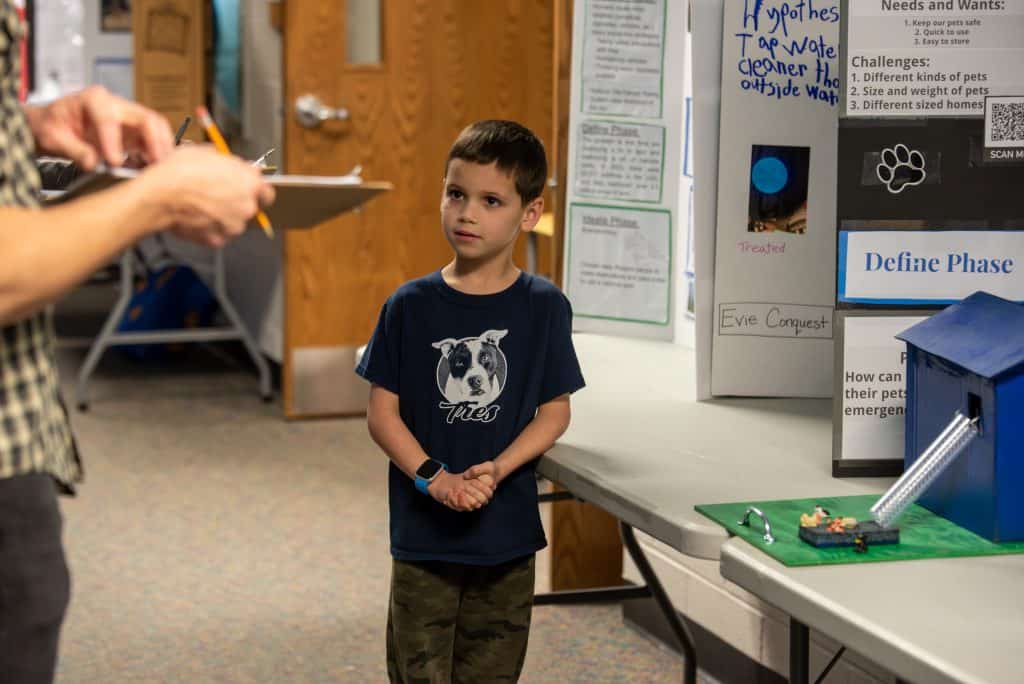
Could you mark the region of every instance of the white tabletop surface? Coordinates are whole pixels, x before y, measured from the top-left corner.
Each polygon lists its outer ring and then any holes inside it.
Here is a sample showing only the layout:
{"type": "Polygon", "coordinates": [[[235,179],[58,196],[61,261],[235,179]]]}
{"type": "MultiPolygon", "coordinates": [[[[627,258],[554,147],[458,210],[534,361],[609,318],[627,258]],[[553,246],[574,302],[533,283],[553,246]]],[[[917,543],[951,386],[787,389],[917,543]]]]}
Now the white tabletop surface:
{"type": "Polygon", "coordinates": [[[993,556],[788,568],[737,537],[722,546],[721,567],[723,576],[807,624],[824,632],[908,681],[931,684],[1018,684],[1024,681],[1024,590],[1024,555],[993,556]]]}
{"type": "Polygon", "coordinates": [[[724,529],[695,511],[695,504],[882,493],[893,480],[888,478],[835,479],[831,474],[831,401],[823,399],[719,399],[701,402],[695,401],[694,351],[671,343],[577,333],[573,338],[588,386],[572,397],[572,420],[569,430],[537,465],[541,474],[631,525],[692,556],[717,560],[721,546],[729,537],[724,529]]]}
{"type": "Polygon", "coordinates": [[[690,555],[721,560],[722,575],[815,629],[821,630],[911,682],[930,683],[1008,684],[1024,682],[1024,606],[1024,555],[787,568],[737,537],[730,539],[724,529],[693,510],[694,504],[882,493],[893,479],[836,479],[831,476],[831,411],[829,399],[734,399],[697,402],[694,398],[694,352],[668,343],[576,334],[574,340],[588,386],[573,397],[572,427],[538,464],[541,473],[635,527],[690,555]]]}

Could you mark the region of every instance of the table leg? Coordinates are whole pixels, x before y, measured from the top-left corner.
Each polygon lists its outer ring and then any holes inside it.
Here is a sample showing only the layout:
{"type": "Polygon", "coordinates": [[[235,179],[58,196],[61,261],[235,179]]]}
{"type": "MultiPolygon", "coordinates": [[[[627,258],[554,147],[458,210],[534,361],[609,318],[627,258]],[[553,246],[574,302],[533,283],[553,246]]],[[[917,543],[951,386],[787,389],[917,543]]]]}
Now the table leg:
{"type": "Polygon", "coordinates": [[[645,582],[652,596],[664,615],[684,654],[683,673],[684,684],[696,684],[697,656],[693,638],[687,626],[680,618],[637,541],[633,529],[628,525],[620,521],[620,532],[624,544],[645,582]]]}
{"type": "Polygon", "coordinates": [[[790,617],[790,675],[789,680],[791,684],[806,684],[809,680],[809,628],[794,617],[790,617]]]}
{"type": "MultiPolygon", "coordinates": [[[[687,626],[680,618],[647,558],[637,541],[632,527],[619,520],[620,534],[625,547],[644,580],[646,586],[614,587],[552,592],[535,596],[533,605],[545,605],[616,601],[638,598],[652,597],[660,609],[684,654],[683,671],[683,684],[697,684],[697,657],[694,639],[687,626]]],[[[570,492],[554,492],[539,495],[539,500],[543,503],[575,498],[570,492]]]]}

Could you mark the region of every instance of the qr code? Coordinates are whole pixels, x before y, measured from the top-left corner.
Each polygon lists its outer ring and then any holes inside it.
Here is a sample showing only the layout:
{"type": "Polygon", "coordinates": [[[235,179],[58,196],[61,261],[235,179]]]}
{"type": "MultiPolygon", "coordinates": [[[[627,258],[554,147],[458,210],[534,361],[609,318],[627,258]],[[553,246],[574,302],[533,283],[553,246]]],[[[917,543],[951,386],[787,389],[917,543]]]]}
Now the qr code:
{"type": "Polygon", "coordinates": [[[988,97],[986,103],[986,115],[985,119],[986,147],[1024,147],[1024,97],[988,97]]]}
{"type": "Polygon", "coordinates": [[[992,138],[994,142],[1009,141],[1024,141],[1024,103],[993,103],[992,112],[992,138]]]}

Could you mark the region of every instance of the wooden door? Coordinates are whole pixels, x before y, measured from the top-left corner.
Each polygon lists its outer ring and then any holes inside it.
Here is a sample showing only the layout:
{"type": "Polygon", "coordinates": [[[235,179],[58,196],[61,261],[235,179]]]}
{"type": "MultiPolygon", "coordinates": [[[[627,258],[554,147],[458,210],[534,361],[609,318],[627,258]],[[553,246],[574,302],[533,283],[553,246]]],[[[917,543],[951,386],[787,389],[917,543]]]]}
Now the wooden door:
{"type": "MultiPolygon", "coordinates": [[[[283,382],[285,414],[289,417],[359,413],[365,409],[365,387],[360,389],[351,370],[355,349],[368,340],[383,301],[401,283],[443,266],[451,256],[438,224],[444,162],[448,148],[460,130],[473,121],[486,118],[516,119],[537,132],[551,155],[555,145],[553,99],[555,90],[554,3],[547,0],[380,0],[381,35],[379,63],[350,65],[346,55],[346,0],[287,0],[284,6],[285,170],[297,174],[342,174],[360,164],[364,180],[390,181],[396,189],[370,202],[363,210],[332,220],[311,231],[291,231],[286,235],[284,266],[285,314],[283,382]],[[314,94],[327,106],[348,108],[348,121],[331,121],[313,130],[299,125],[293,110],[297,97],[314,94]]],[[[519,245],[519,263],[523,264],[524,248],[519,245]]]]}
{"type": "MultiPolygon", "coordinates": [[[[555,240],[538,242],[539,272],[557,282],[560,275],[564,192],[570,84],[572,0],[382,0],[382,51],[379,65],[346,64],[346,3],[342,0],[287,0],[284,6],[285,168],[289,173],[342,174],[359,164],[365,179],[391,181],[396,190],[367,204],[364,210],[327,223],[312,231],[295,231],[285,235],[285,301],[284,402],[287,417],[363,412],[366,398],[351,394],[353,350],[366,342],[384,299],[402,282],[444,265],[451,255],[438,227],[443,162],[452,140],[466,124],[481,118],[510,118],[524,123],[541,137],[548,153],[551,176],[558,180],[559,192],[545,197],[548,209],[557,212],[555,240]],[[349,121],[308,130],[297,123],[293,110],[295,99],[313,93],[329,106],[349,109],[349,121]],[[311,406],[307,396],[328,397],[327,409],[311,406]],[[307,390],[312,374],[327,387],[307,390]],[[340,408],[328,400],[341,396],[340,408]]],[[[552,583],[557,590],[614,584],[621,579],[621,551],[614,518],[583,504],[559,504],[552,513],[552,583]]],[[[524,264],[522,245],[516,259],[524,264]]]]}

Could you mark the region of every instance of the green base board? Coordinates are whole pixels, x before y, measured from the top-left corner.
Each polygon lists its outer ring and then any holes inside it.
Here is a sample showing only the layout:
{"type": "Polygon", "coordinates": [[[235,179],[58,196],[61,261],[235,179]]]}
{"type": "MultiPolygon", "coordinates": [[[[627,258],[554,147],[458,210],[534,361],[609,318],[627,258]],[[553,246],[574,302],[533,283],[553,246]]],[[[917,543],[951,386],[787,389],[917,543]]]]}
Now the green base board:
{"type": "Polygon", "coordinates": [[[815,505],[821,504],[832,516],[853,517],[862,520],[870,520],[869,510],[881,495],[857,496],[698,505],[695,509],[724,527],[732,534],[740,537],[787,566],[801,566],[992,555],[1024,553],[1024,542],[995,544],[917,505],[912,505],[897,520],[901,540],[899,544],[870,546],[866,553],[858,553],[852,547],[829,548],[815,548],[798,538],[800,514],[813,512],[815,505]],[[749,527],[738,525],[748,506],[757,506],[768,518],[776,541],[771,545],[764,543],[761,519],[751,514],[749,527]]]}

